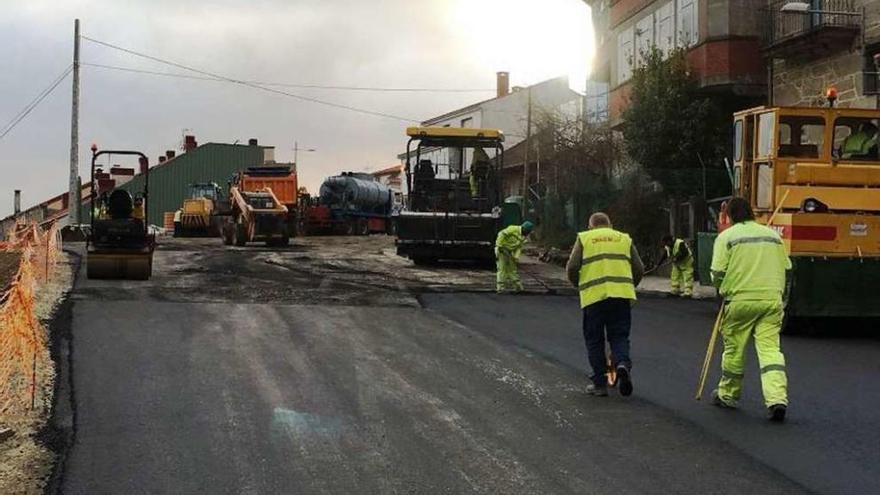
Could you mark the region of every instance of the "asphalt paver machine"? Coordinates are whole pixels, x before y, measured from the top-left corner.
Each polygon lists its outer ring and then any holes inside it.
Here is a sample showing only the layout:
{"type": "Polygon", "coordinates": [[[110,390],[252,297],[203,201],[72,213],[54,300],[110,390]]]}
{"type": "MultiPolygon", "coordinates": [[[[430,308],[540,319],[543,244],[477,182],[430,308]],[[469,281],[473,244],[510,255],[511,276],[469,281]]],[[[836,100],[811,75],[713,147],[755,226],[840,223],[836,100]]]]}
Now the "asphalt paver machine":
{"type": "Polygon", "coordinates": [[[396,216],[397,254],[411,259],[417,264],[430,264],[440,260],[468,260],[486,263],[494,261],[494,241],[502,224],[501,205],[501,174],[504,152],[503,146],[504,136],[501,130],[439,127],[411,127],[407,129],[408,140],[405,169],[408,195],[406,208],[396,216]]]}

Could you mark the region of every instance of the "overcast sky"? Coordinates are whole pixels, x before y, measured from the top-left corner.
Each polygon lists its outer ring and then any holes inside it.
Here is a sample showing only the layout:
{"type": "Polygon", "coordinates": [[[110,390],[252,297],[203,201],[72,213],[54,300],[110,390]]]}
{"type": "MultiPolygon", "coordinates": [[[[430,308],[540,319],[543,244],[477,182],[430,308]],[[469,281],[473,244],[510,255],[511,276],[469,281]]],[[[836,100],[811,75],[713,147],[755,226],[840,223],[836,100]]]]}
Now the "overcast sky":
{"type": "MultiPolygon", "coordinates": [[[[81,18],[83,35],[232,78],[284,83],[353,86],[479,89],[487,91],[463,93],[382,93],[280,88],[288,92],[419,121],[494,96],[495,71],[510,70],[512,85],[526,85],[561,75],[570,75],[574,89],[581,90],[592,55],[592,36],[588,7],[580,0],[57,0],[0,0],[3,14],[0,18],[0,124],[4,125],[72,63],[73,18],[81,18]]],[[[167,149],[178,148],[184,128],[201,143],[259,139],[261,144],[276,146],[277,161],[293,161],[293,142],[318,151],[300,154],[300,182],[314,191],[326,176],[349,170],[374,170],[398,163],[396,156],[403,148],[405,121],[361,114],[222,82],[164,77],[84,66],[81,74],[80,171],[87,181],[89,146],[94,142],[100,146],[144,151],[152,160],[167,149]]],[[[0,143],[0,218],[12,212],[13,189],[22,189],[25,208],[68,189],[71,83],[69,77],[0,143]]],[[[82,41],[82,62],[162,72],[187,73],[179,69],[82,41]]]]}

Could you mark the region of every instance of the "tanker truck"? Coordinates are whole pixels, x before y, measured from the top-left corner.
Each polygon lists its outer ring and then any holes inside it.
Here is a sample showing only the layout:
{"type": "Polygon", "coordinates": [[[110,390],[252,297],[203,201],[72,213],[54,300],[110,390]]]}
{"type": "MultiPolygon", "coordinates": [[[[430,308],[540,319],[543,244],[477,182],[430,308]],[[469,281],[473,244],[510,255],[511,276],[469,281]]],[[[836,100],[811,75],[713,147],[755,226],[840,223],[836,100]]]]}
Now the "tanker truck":
{"type": "Polygon", "coordinates": [[[394,195],[390,188],[374,180],[371,175],[345,172],[340,175],[327,178],[320,187],[319,196],[315,198],[307,196],[301,197],[301,230],[307,235],[333,234],[340,235],[367,235],[373,233],[390,233],[392,229],[390,221],[394,195]]]}

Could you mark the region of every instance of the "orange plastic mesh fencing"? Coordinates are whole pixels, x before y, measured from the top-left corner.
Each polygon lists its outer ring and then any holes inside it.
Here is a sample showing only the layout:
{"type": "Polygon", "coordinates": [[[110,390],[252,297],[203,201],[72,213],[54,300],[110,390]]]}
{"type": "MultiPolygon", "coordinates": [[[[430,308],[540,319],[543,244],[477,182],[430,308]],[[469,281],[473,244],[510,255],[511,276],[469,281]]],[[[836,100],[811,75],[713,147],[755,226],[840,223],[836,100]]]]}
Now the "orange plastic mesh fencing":
{"type": "Polygon", "coordinates": [[[20,261],[17,269],[10,280],[0,280],[0,414],[21,414],[34,410],[36,404],[43,403],[41,395],[44,391],[39,385],[38,377],[49,369],[48,338],[38,319],[35,309],[37,292],[52,280],[61,250],[60,232],[54,223],[44,228],[33,225],[17,227],[9,239],[0,249],[8,253],[18,253],[20,261]]]}

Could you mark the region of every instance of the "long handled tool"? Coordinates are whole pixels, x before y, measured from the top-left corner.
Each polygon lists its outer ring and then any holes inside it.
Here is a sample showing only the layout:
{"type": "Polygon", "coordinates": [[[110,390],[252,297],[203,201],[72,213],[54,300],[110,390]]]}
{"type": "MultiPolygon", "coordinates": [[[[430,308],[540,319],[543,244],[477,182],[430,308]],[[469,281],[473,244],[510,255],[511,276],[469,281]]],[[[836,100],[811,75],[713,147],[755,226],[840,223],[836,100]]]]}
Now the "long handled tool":
{"type": "Polygon", "coordinates": [[[705,384],[714,353],[718,333],[720,333],[720,329],[723,319],[724,306],[722,305],[718,312],[710,337],[703,365],[697,390],[695,396],[695,400],[701,400],[705,384]]]}
{"type": "MultiPolygon", "coordinates": [[[[695,397],[696,400],[701,400],[709,368],[713,357],[716,340],[723,320],[724,304],[720,308],[710,337],[698,386],[695,397]]],[[[773,221],[781,209],[791,190],[786,190],[783,196],[767,223],[767,225],[772,225],[773,221]]]]}

